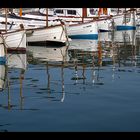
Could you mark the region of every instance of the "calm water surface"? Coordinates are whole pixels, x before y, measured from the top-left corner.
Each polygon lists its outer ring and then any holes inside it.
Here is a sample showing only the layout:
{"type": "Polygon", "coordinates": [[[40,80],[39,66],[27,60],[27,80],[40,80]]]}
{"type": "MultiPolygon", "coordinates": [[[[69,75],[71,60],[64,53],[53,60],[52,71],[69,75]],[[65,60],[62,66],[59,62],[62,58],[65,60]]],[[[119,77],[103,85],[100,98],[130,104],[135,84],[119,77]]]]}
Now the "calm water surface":
{"type": "Polygon", "coordinates": [[[77,131],[111,132],[114,131],[120,132],[128,131],[140,131],[140,53],[140,40],[138,31],[121,31],[123,32],[105,33],[100,33],[99,40],[73,40],[70,44],[70,46],[54,47],[48,46],[27,46],[27,54],[7,54],[7,65],[0,65],[0,85],[1,89],[0,96],[0,132],[9,131],[69,131],[77,131]]]}

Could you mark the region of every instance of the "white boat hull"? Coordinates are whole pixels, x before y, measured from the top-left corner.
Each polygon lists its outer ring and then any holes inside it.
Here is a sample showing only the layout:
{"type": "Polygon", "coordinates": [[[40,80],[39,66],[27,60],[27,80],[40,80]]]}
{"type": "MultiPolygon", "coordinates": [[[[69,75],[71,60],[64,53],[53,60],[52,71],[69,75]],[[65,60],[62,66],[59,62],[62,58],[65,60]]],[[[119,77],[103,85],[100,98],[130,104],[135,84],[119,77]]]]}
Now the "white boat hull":
{"type": "Polygon", "coordinates": [[[98,30],[97,23],[95,22],[89,22],[87,23],[82,23],[73,25],[69,25],[67,29],[68,36],[73,39],[98,39],[98,30]]]}
{"type": "Polygon", "coordinates": [[[135,18],[133,14],[131,13],[130,17],[128,18],[126,18],[126,23],[125,20],[125,15],[124,14],[120,15],[113,16],[112,19],[114,20],[114,24],[113,22],[114,26],[113,24],[114,28],[117,30],[135,30],[136,28],[135,18]]]}
{"type": "Polygon", "coordinates": [[[55,42],[66,43],[67,41],[67,36],[65,28],[65,26],[58,25],[56,26],[48,27],[44,28],[32,29],[30,29],[26,31],[27,33],[27,42],[47,42],[45,41],[55,42]]]}
{"type": "MultiPolygon", "coordinates": [[[[26,26],[26,25],[33,26],[45,26],[46,25],[46,21],[44,20],[45,21],[37,20],[30,20],[32,19],[28,20],[27,19],[25,20],[21,19],[13,18],[8,17],[7,20],[7,22],[12,23],[13,21],[13,23],[18,25],[22,24],[26,26]]],[[[0,17],[0,21],[2,22],[5,22],[5,17],[0,17]]]]}
{"type": "Polygon", "coordinates": [[[25,51],[26,49],[26,34],[25,30],[21,30],[17,31],[9,32],[1,34],[1,45],[2,45],[4,44],[8,51],[25,51]]]}
{"type": "Polygon", "coordinates": [[[101,19],[103,20],[99,20],[97,21],[98,31],[101,32],[107,32],[112,30],[111,25],[112,23],[110,22],[113,22],[109,19],[101,19]]]}

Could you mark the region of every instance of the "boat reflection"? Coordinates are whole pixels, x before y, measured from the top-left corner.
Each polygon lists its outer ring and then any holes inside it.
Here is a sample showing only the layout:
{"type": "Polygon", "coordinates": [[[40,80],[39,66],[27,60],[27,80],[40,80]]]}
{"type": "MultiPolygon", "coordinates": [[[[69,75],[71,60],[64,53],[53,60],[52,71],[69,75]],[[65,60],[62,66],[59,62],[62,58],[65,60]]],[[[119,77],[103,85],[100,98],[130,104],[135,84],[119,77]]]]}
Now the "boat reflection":
{"type": "Polygon", "coordinates": [[[97,51],[98,44],[98,40],[87,40],[77,39],[73,39],[70,43],[69,50],[75,49],[75,50],[79,49],[77,50],[90,51],[97,51]]]}
{"type": "Polygon", "coordinates": [[[112,36],[112,41],[116,43],[116,44],[123,45],[135,45],[136,31],[134,30],[129,30],[127,31],[114,31],[114,34],[112,35],[113,37],[112,36]]]}
{"type": "MultiPolygon", "coordinates": [[[[13,71],[17,70],[15,69],[19,70],[19,81],[20,89],[19,87],[20,91],[19,90],[20,94],[20,109],[24,108],[23,107],[23,93],[22,89],[23,91],[22,83],[23,85],[24,75],[27,68],[27,59],[26,54],[12,53],[13,54],[8,53],[7,56],[7,62],[6,69],[5,74],[6,72],[5,82],[6,80],[6,85],[5,90],[7,91],[8,95],[8,104],[6,107],[4,104],[3,108],[10,110],[11,110],[12,107],[15,107],[15,105],[12,105],[11,100],[11,95],[12,87],[13,87],[17,84],[18,80],[17,82],[18,79],[12,76],[11,76],[13,71]]],[[[3,74],[4,76],[4,71],[3,74]]]]}
{"type": "Polygon", "coordinates": [[[2,64],[0,64],[0,91],[2,92],[4,89],[6,85],[5,86],[6,82],[6,65],[2,64]]]}
{"type": "Polygon", "coordinates": [[[98,40],[102,42],[111,42],[112,40],[112,32],[100,32],[99,35],[98,40]]]}
{"type": "Polygon", "coordinates": [[[5,81],[6,74],[5,70],[6,72],[6,65],[5,67],[6,63],[6,48],[2,45],[0,48],[0,91],[2,91],[3,90],[5,81]]]}
{"type": "Polygon", "coordinates": [[[50,47],[46,46],[48,47],[42,46],[44,47],[40,46],[28,46],[27,50],[31,53],[33,58],[36,59],[41,62],[49,62],[47,61],[51,62],[53,61],[55,62],[68,61],[69,58],[68,57],[67,52],[68,46],[54,47],[50,47]]]}
{"type": "Polygon", "coordinates": [[[117,56],[118,57],[119,67],[121,64],[127,66],[131,66],[129,65],[133,66],[135,65],[136,67],[136,63],[138,55],[139,49],[138,38],[136,37],[136,33],[133,29],[132,31],[126,32],[122,32],[123,36],[122,35],[122,40],[120,37],[120,41],[116,42],[118,41],[114,42],[116,41],[113,42],[117,45],[117,49],[119,53],[117,56]]]}
{"type": "Polygon", "coordinates": [[[90,83],[87,80],[86,71],[90,69],[91,71],[92,69],[92,84],[96,85],[100,84],[99,77],[99,72],[100,68],[102,65],[102,47],[100,42],[96,40],[73,40],[69,48],[69,53],[70,59],[69,63],[73,64],[74,65],[73,67],[75,72],[74,73],[74,77],[73,77],[70,79],[75,81],[74,85],[79,84],[81,83],[78,83],[82,80],[83,81],[82,84],[90,83]],[[97,72],[97,77],[96,75],[97,72]]]}
{"type": "Polygon", "coordinates": [[[8,53],[7,56],[7,64],[9,69],[13,69],[11,68],[16,69],[26,70],[27,68],[27,58],[26,53],[8,53]]]}
{"type": "MultiPolygon", "coordinates": [[[[53,73],[51,76],[51,71],[55,68],[60,68],[61,72],[61,83],[60,83],[62,88],[61,89],[62,97],[60,99],[56,99],[55,97],[55,100],[52,98],[53,101],[59,101],[63,102],[65,97],[65,93],[64,74],[64,69],[69,59],[68,52],[68,46],[55,47],[53,46],[48,47],[36,46],[30,46],[29,45],[28,50],[30,56],[30,62],[28,63],[32,63],[31,61],[33,61],[37,63],[38,64],[44,64],[46,66],[47,82],[47,89],[49,101],[51,99],[50,97],[52,89],[51,88],[51,82],[53,75],[53,73]]],[[[59,81],[56,82],[59,83],[59,81]]]]}

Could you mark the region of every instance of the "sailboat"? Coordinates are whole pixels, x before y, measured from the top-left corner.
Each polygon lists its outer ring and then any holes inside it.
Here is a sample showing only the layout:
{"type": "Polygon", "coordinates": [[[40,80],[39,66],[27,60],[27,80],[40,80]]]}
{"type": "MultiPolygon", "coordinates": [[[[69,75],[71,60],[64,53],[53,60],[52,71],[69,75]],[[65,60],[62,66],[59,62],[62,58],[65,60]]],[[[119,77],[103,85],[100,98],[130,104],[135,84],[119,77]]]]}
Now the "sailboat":
{"type": "Polygon", "coordinates": [[[51,42],[60,44],[64,45],[68,43],[67,31],[66,30],[65,23],[59,20],[58,24],[50,26],[50,24],[48,22],[48,16],[47,11],[49,10],[46,10],[46,14],[45,18],[47,18],[42,22],[39,20],[28,19],[24,20],[22,17],[22,8],[20,8],[19,18],[12,18],[9,14],[7,19],[9,24],[9,28],[15,30],[13,29],[17,29],[19,27],[16,25],[20,25],[22,23],[24,25],[24,29],[26,30],[27,39],[27,43],[29,44],[33,44],[33,45],[39,42],[46,43],[51,42]],[[11,23],[11,28],[10,26],[11,23]]]}
{"type": "Polygon", "coordinates": [[[53,43],[51,44],[55,43],[55,45],[58,44],[62,45],[66,45],[68,43],[69,39],[68,40],[66,29],[64,24],[60,24],[60,25],[51,26],[47,27],[46,25],[46,27],[34,28],[30,29],[26,29],[27,39],[27,43],[30,45],[36,45],[38,43],[44,43],[42,44],[53,43]]]}
{"type": "MultiPolygon", "coordinates": [[[[111,31],[111,17],[109,16],[110,12],[110,8],[48,8],[48,24],[51,25],[57,25],[61,23],[59,23],[59,19],[60,19],[64,21],[69,25],[83,23],[81,22],[89,22],[95,20],[97,20],[96,21],[98,25],[98,30],[101,32],[111,31]],[[83,15],[85,15],[84,17],[84,21],[83,20],[83,15]],[[93,12],[93,10],[98,12],[93,12]]],[[[34,12],[24,13],[24,15],[22,15],[22,20],[26,22],[27,20],[29,26],[29,21],[34,21],[34,24],[37,25],[36,23],[39,22],[38,25],[43,24],[46,19],[46,8],[40,8],[38,12],[36,11],[34,12]]],[[[19,12],[14,13],[12,12],[11,14],[9,13],[11,17],[15,18],[15,19],[19,20],[20,16],[19,17],[19,12]]]]}
{"type": "MultiPolygon", "coordinates": [[[[7,10],[7,23],[9,24],[9,28],[11,25],[11,28],[16,29],[14,28],[18,29],[18,27],[21,23],[23,24],[25,28],[29,28],[32,27],[33,29],[34,25],[36,27],[45,26],[46,24],[46,18],[44,15],[44,20],[37,19],[33,18],[24,18],[23,19],[24,15],[23,9],[25,8],[20,8],[16,9],[20,12],[18,12],[18,17],[16,13],[13,12],[15,11],[13,8],[12,12],[13,11],[12,13],[11,10],[7,10]],[[22,15],[21,13],[22,10],[22,15]]],[[[5,24],[5,15],[4,11],[1,15],[0,13],[0,25],[3,26],[1,25],[5,24]]]]}
{"type": "MultiPolygon", "coordinates": [[[[24,15],[24,17],[21,18],[25,20],[25,19],[31,20],[31,16],[32,17],[35,17],[33,18],[32,19],[37,19],[37,17],[41,19],[39,20],[46,20],[43,18],[47,17],[47,19],[48,25],[52,25],[51,24],[53,25],[48,27],[50,27],[50,31],[54,26],[58,27],[59,23],[55,21],[64,21],[64,22],[67,26],[66,25],[67,31],[68,36],[72,39],[97,39],[98,37],[98,30],[96,21],[93,21],[93,18],[87,18],[87,8],[81,8],[80,11],[81,9],[83,10],[82,14],[83,12],[82,16],[78,17],[78,22],[76,21],[72,21],[75,19],[77,20],[77,18],[72,16],[72,13],[71,15],[67,17],[66,15],[65,18],[62,18],[58,16],[58,17],[54,15],[55,16],[48,16],[48,13],[50,13],[48,9],[48,8],[44,10],[46,12],[42,14],[42,17],[37,15],[37,16],[26,14],[26,19],[24,15]],[[73,22],[66,22],[68,21],[64,19],[66,18],[70,19],[68,20],[73,22]]],[[[54,32],[51,36],[50,34],[49,37],[53,36],[52,37],[51,39],[49,38],[51,42],[53,38],[54,42],[55,41],[57,37],[53,35],[55,35],[54,32]]],[[[34,40],[36,40],[40,39],[39,38],[37,35],[37,39],[34,40]]],[[[27,40],[28,42],[28,38],[30,37],[27,37],[27,40]]],[[[33,41],[33,40],[29,40],[30,41],[34,42],[33,41]]],[[[60,9],[59,9],[57,10],[62,10],[60,9]]],[[[44,35],[45,34],[41,35],[44,36],[44,35]]],[[[34,32],[36,31],[35,29],[34,32]]],[[[37,32],[36,34],[38,34],[37,32]]],[[[41,38],[43,38],[42,36],[41,38]]],[[[59,36],[58,38],[60,38],[59,36]]]]}
{"type": "Polygon", "coordinates": [[[136,17],[136,10],[134,9],[129,9],[131,10],[126,10],[122,13],[118,13],[118,14],[112,16],[112,21],[113,19],[112,23],[116,31],[117,30],[136,30],[136,21],[135,23],[136,17]]]}
{"type": "Polygon", "coordinates": [[[68,38],[66,29],[65,24],[64,22],[60,22],[60,24],[59,25],[49,26],[48,25],[48,11],[46,8],[46,26],[42,27],[34,28],[26,29],[27,39],[27,43],[30,43],[35,44],[39,42],[44,43],[48,42],[51,43],[56,43],[61,45],[65,45],[67,44],[69,40],[68,38]]]}
{"type": "Polygon", "coordinates": [[[8,52],[9,51],[26,51],[26,33],[21,23],[20,29],[16,30],[17,29],[12,30],[8,30],[7,27],[7,9],[5,9],[5,30],[2,30],[0,33],[0,47],[3,46],[5,46],[8,52]]]}
{"type": "Polygon", "coordinates": [[[83,10],[82,23],[74,24],[70,24],[67,29],[68,36],[72,39],[92,39],[97,40],[98,38],[98,29],[96,21],[94,21],[84,22],[84,17],[87,17],[87,13],[86,8],[83,8],[83,10]]]}
{"type": "MultiPolygon", "coordinates": [[[[84,17],[84,22],[87,22],[95,20],[97,22],[98,30],[98,31],[103,32],[110,31],[112,30],[111,25],[112,19],[111,21],[110,12],[110,8],[55,8],[52,10],[51,8],[50,11],[54,11],[49,13],[54,13],[55,15],[54,17],[53,14],[50,14],[49,19],[56,18],[62,19],[62,20],[66,21],[69,25],[72,24],[76,24],[82,22],[83,22],[83,15],[84,17]]],[[[41,7],[40,12],[43,15],[45,15],[45,9],[42,9],[41,7]]]]}

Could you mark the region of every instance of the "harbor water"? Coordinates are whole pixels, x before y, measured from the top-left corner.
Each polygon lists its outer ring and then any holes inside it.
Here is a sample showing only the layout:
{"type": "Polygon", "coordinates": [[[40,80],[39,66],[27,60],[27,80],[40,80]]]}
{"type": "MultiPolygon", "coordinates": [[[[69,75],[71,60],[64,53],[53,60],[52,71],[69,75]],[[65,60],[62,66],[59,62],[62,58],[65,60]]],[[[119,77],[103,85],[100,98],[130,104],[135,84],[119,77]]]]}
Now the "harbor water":
{"type": "Polygon", "coordinates": [[[27,53],[7,53],[7,64],[1,64],[0,69],[0,132],[33,132],[37,131],[50,132],[135,132],[140,131],[140,53],[140,34],[139,30],[132,30],[128,31],[120,31],[100,33],[98,40],[85,40],[73,39],[68,46],[27,46],[27,53]]]}

